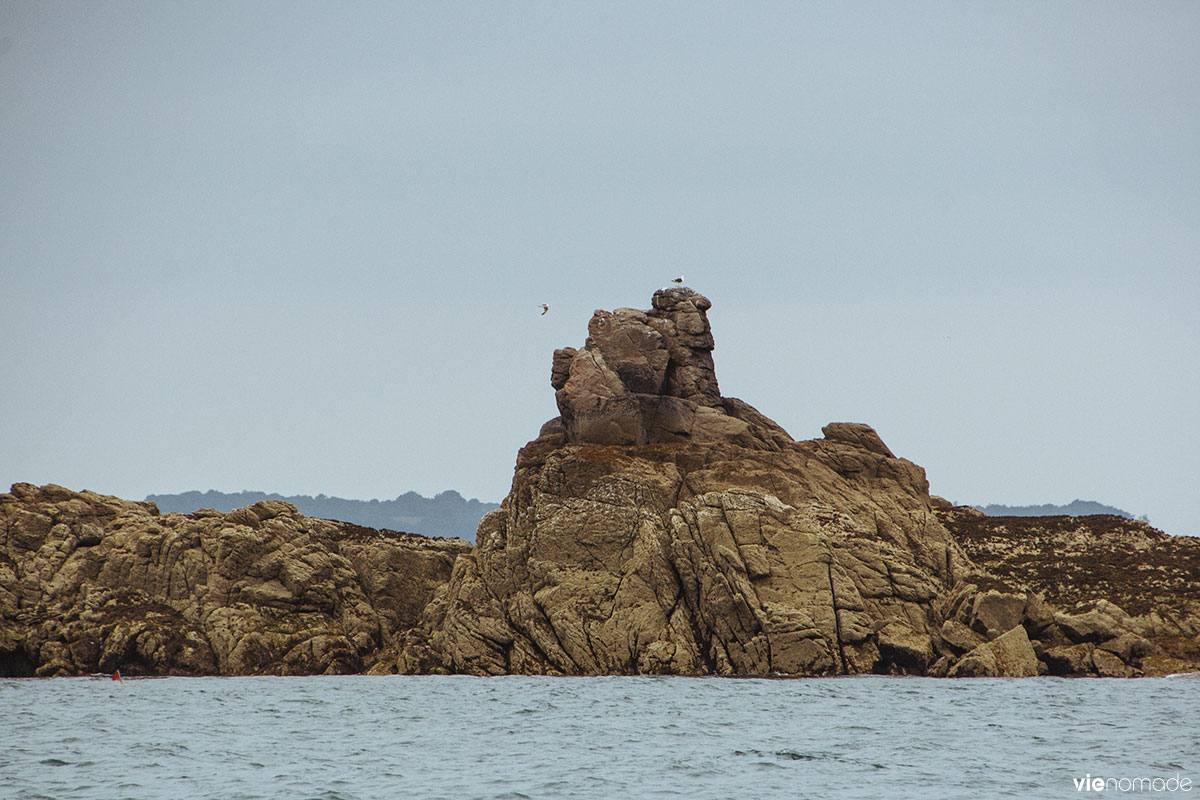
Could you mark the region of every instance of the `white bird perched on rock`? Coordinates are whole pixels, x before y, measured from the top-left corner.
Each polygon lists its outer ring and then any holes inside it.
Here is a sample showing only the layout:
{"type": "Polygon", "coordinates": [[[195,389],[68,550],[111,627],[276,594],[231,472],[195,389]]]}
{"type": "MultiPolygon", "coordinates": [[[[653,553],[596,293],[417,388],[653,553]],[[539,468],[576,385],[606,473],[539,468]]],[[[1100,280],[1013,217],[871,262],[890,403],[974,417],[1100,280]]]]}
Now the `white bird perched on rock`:
{"type": "Polygon", "coordinates": [[[549,306],[547,304],[543,303],[540,306],[542,310],[541,315],[545,315],[549,310],[549,306]]]}

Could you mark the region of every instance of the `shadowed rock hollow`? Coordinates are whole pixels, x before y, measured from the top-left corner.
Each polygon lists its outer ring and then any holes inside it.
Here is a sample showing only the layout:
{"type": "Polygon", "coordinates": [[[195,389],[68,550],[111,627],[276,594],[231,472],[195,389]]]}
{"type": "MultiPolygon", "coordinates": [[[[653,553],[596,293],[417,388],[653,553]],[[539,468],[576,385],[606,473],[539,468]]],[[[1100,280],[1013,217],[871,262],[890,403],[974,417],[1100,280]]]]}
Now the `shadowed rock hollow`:
{"type": "MultiPolygon", "coordinates": [[[[1050,636],[1056,645],[1075,643],[1041,595],[978,569],[935,512],[949,504],[931,496],[923,469],[894,455],[870,426],[851,423],[827,424],[820,440],[798,442],[746,402],[720,396],[713,361],[708,299],[687,288],[657,291],[650,310],[596,311],[584,347],[555,350],[550,377],[560,414],[519,452],[512,489],[499,509],[481,520],[474,551],[457,559],[450,580],[427,607],[399,662],[409,672],[596,674],[616,673],[829,675],[871,672],[952,675],[1033,675],[1052,671],[1037,636],[1050,636]]],[[[1140,641],[1120,654],[1122,667],[1135,672],[1154,646],[1140,641]]]]}

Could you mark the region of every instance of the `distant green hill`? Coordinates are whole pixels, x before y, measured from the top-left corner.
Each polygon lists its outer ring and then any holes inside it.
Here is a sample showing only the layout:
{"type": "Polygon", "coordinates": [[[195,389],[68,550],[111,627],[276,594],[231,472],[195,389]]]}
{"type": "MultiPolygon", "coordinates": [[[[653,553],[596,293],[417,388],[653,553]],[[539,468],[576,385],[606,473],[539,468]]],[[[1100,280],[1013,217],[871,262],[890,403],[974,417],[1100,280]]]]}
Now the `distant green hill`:
{"type": "Polygon", "coordinates": [[[473,542],[476,528],[482,516],[499,506],[495,503],[485,503],[475,499],[466,500],[455,490],[447,490],[430,499],[411,491],[392,500],[353,500],[319,494],[315,497],[304,495],[290,496],[252,491],[227,493],[210,490],[205,492],[192,491],[176,494],[150,494],[145,499],[156,503],[163,512],[191,513],[202,508],[211,508],[225,513],[263,500],[284,500],[296,506],[300,513],[313,517],[343,521],[372,528],[381,528],[444,538],[457,537],[473,542]]]}
{"type": "Polygon", "coordinates": [[[1076,500],[1064,505],[1049,504],[1024,506],[1011,506],[996,504],[974,507],[990,516],[1083,516],[1103,514],[1150,522],[1146,516],[1136,517],[1130,512],[1094,501],[1076,500]]]}

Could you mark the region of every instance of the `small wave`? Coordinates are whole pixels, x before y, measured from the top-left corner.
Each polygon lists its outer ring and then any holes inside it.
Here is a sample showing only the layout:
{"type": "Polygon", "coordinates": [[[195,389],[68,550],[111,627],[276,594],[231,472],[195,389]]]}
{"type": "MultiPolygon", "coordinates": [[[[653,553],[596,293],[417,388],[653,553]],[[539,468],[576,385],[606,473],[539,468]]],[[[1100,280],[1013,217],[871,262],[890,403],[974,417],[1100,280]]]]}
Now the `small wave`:
{"type": "Polygon", "coordinates": [[[836,755],[821,753],[808,753],[791,750],[781,750],[770,752],[754,749],[733,751],[733,755],[741,757],[755,757],[768,759],[772,758],[787,761],[814,761],[825,760],[842,761],[836,755]]]}

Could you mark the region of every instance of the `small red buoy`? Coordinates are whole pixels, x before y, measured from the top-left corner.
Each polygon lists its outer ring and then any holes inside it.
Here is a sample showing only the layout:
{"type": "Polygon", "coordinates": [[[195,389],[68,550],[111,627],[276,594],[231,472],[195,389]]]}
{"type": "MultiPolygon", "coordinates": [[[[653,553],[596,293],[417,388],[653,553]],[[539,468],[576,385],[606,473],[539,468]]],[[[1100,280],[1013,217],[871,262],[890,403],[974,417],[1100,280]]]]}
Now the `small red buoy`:
{"type": "Polygon", "coordinates": [[[121,679],[119,669],[116,669],[112,675],[112,681],[120,681],[121,679]]]}

